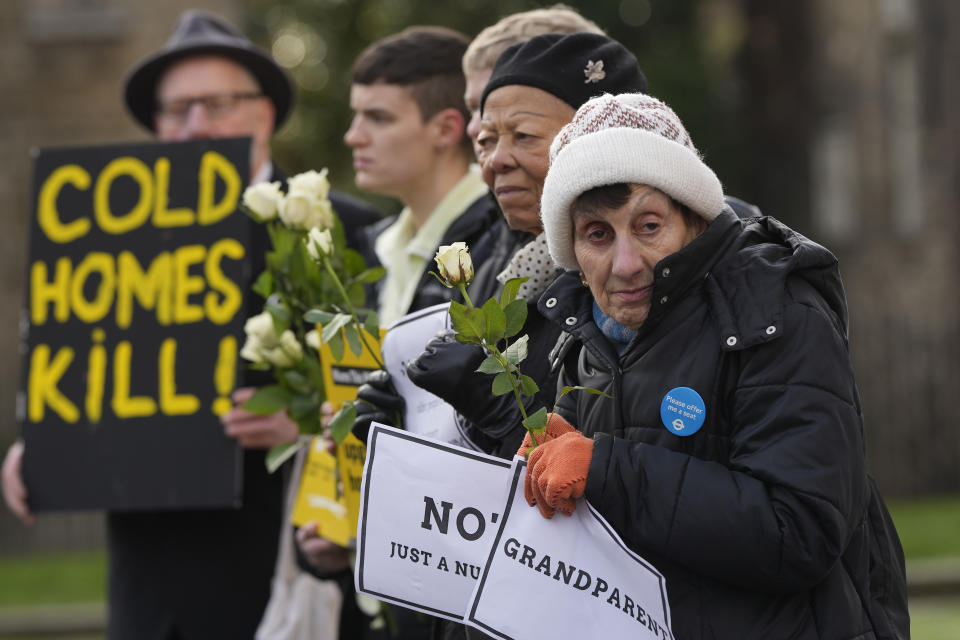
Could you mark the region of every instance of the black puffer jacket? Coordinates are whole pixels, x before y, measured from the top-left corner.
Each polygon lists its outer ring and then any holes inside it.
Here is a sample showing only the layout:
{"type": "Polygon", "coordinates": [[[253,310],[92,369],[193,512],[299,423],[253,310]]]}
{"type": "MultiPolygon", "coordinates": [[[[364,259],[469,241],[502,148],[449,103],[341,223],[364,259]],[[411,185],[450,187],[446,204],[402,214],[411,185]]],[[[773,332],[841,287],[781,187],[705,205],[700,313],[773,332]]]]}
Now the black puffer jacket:
{"type": "Polygon", "coordinates": [[[582,384],[608,392],[614,399],[575,393],[563,398],[560,412],[595,442],[585,496],[633,549],[653,563],[665,575],[674,632],[677,639],[860,639],[909,637],[902,549],[882,499],[866,472],[862,417],[847,346],[847,310],[834,255],[771,218],[740,220],[728,209],[685,248],[656,264],[651,311],[627,350],[620,357],[591,319],[592,297],[573,272],[562,275],[540,299],[540,310],[584,345],[565,357],[560,384],[582,384]],[[663,398],[679,387],[693,388],[703,400],[704,420],[700,431],[681,438],[660,418],[663,398]]]}

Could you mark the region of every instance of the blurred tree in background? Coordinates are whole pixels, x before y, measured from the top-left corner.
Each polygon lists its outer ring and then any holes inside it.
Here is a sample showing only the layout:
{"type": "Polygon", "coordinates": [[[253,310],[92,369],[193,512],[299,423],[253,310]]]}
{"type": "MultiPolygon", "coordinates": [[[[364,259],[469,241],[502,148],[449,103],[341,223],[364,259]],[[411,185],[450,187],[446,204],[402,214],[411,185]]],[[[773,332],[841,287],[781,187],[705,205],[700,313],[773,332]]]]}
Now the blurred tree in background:
{"type": "MultiPolygon", "coordinates": [[[[487,26],[512,13],[555,4],[528,0],[447,0],[443,2],[418,2],[410,0],[249,0],[248,31],[255,40],[270,48],[278,61],[287,67],[297,82],[300,95],[296,113],[276,138],[275,151],[278,163],[290,172],[327,166],[337,187],[352,190],[351,155],[341,139],[350,122],[349,98],[350,69],[354,59],[367,44],[414,24],[436,24],[456,29],[472,37],[487,26]]],[[[739,0],[623,0],[604,3],[568,2],[635,53],[649,82],[650,92],[666,101],[678,112],[707,161],[717,170],[728,191],[751,200],[743,157],[742,133],[743,103],[741,84],[737,80],[737,59],[747,32],[739,0]]]]}

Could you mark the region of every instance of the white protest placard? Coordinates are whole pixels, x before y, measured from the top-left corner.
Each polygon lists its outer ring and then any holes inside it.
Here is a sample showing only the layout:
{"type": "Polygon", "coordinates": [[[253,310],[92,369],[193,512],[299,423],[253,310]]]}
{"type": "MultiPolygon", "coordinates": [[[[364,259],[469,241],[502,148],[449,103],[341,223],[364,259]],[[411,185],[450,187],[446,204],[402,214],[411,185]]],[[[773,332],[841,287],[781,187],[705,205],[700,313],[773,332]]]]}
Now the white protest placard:
{"type": "Polygon", "coordinates": [[[357,590],[381,600],[456,621],[462,621],[477,579],[488,556],[510,485],[511,462],[450,445],[373,422],[370,432],[362,484],[355,578],[357,590]]]}
{"type": "Polygon", "coordinates": [[[406,407],[403,422],[406,431],[474,450],[481,450],[466,435],[461,426],[454,408],[437,396],[419,387],[409,380],[406,371],[406,364],[420,355],[427,343],[441,330],[450,327],[448,308],[450,303],[441,303],[401,317],[390,326],[382,342],[382,352],[384,363],[398,393],[405,399],[406,407]]]}
{"type": "Polygon", "coordinates": [[[516,458],[511,488],[500,525],[471,602],[466,622],[496,637],[520,640],[547,638],[624,638],[673,640],[664,578],[655,568],[628,548],[614,531],[584,499],[569,518],[559,513],[549,520],[542,517],[538,509],[528,506],[522,494],[526,462],[516,458]],[[542,610],[543,603],[549,603],[550,614],[531,615],[542,610]]]}

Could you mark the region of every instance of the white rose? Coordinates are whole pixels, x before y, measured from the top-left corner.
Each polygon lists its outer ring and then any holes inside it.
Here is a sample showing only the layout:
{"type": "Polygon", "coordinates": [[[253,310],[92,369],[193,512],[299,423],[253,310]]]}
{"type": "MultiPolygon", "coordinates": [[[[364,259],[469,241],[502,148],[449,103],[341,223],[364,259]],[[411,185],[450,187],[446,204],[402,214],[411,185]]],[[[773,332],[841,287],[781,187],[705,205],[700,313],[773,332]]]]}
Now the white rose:
{"type": "Polygon", "coordinates": [[[309,192],[297,190],[291,190],[284,199],[279,208],[279,216],[282,222],[288,227],[298,229],[303,229],[308,228],[307,223],[310,219],[312,215],[312,210],[315,205],[315,198],[309,192]]]}
{"type": "Polygon", "coordinates": [[[263,182],[249,186],[245,189],[242,199],[243,205],[253,213],[260,222],[265,222],[277,216],[278,209],[284,198],[283,194],[280,188],[281,182],[263,182]]]}
{"type": "Polygon", "coordinates": [[[309,193],[319,200],[324,200],[328,198],[330,186],[327,176],[328,170],[325,168],[319,172],[312,170],[296,175],[288,179],[289,191],[297,190],[309,193]]]}
{"type": "Polygon", "coordinates": [[[303,358],[302,347],[292,331],[286,330],[281,334],[278,346],[272,349],[267,350],[264,354],[265,358],[273,365],[279,367],[291,367],[303,358]]]}
{"type": "Polygon", "coordinates": [[[241,357],[253,363],[260,364],[264,364],[264,359],[262,353],[262,346],[255,336],[248,335],[244,344],[240,352],[241,357]]]}
{"type": "Polygon", "coordinates": [[[333,249],[333,242],[332,235],[329,229],[322,229],[314,227],[310,229],[306,240],[308,252],[313,259],[319,262],[325,256],[330,255],[333,249]]]}
{"type": "Polygon", "coordinates": [[[273,348],[279,344],[272,317],[268,312],[263,312],[255,316],[250,317],[245,323],[244,328],[248,340],[252,339],[255,340],[259,347],[267,349],[273,348]]]}
{"type": "Polygon", "coordinates": [[[474,278],[474,270],[467,246],[464,242],[456,242],[451,245],[440,246],[435,257],[441,277],[450,285],[456,285],[460,283],[467,284],[474,278]]]}
{"type": "Polygon", "coordinates": [[[377,616],[381,611],[381,602],[366,594],[357,592],[355,593],[356,603],[359,609],[368,616],[377,616]]]}
{"type": "Polygon", "coordinates": [[[311,209],[309,217],[304,228],[319,227],[323,229],[328,229],[334,227],[334,212],[330,200],[325,198],[315,200],[311,209]]]}

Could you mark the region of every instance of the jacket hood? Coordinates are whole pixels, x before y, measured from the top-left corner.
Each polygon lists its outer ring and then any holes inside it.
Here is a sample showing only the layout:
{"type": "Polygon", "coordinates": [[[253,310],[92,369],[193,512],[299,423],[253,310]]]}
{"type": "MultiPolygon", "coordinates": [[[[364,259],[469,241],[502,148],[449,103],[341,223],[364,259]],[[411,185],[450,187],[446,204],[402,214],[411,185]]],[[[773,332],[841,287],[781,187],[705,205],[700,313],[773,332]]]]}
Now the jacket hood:
{"type": "Polygon", "coordinates": [[[818,293],[834,316],[843,335],[847,336],[847,309],[836,257],[827,249],[771,217],[767,216],[739,222],[740,228],[734,249],[718,262],[706,276],[706,292],[724,340],[723,349],[738,350],[775,339],[783,328],[781,324],[788,289],[787,278],[798,278],[818,293]]]}

